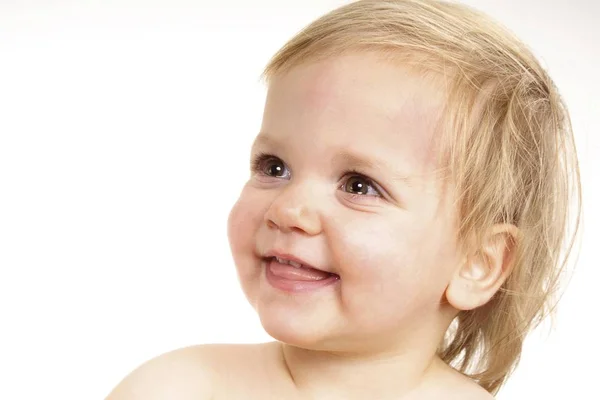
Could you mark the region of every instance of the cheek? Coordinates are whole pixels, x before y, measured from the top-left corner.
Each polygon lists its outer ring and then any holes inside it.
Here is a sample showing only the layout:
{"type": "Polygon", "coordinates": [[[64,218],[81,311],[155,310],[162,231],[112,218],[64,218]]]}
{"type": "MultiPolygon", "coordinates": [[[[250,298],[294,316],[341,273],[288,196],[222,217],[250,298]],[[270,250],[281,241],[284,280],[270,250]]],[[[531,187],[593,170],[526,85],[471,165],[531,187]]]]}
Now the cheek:
{"type": "Polygon", "coordinates": [[[234,258],[237,252],[244,242],[244,233],[248,227],[248,221],[245,217],[244,209],[248,207],[242,202],[242,198],[240,197],[232,208],[229,214],[227,224],[227,231],[229,242],[234,258]]]}
{"type": "Polygon", "coordinates": [[[409,285],[417,279],[417,269],[413,267],[416,261],[417,246],[421,238],[421,233],[416,229],[400,229],[398,224],[388,221],[371,219],[368,224],[363,224],[359,227],[344,229],[340,237],[338,252],[342,273],[354,282],[362,285],[365,290],[379,290],[388,286],[409,285]]]}
{"type": "Polygon", "coordinates": [[[373,280],[401,275],[402,269],[394,268],[393,265],[407,265],[412,264],[416,248],[422,240],[423,232],[409,221],[403,221],[395,219],[388,219],[383,216],[368,216],[362,220],[354,220],[351,225],[341,226],[332,245],[334,246],[344,274],[363,279],[373,280]]]}
{"type": "Polygon", "coordinates": [[[335,249],[343,278],[343,300],[348,309],[363,313],[365,309],[373,311],[370,317],[397,319],[406,313],[417,312],[425,307],[436,307],[441,298],[447,282],[447,274],[444,266],[452,252],[450,243],[443,238],[443,230],[438,226],[430,227],[409,219],[387,219],[383,217],[375,219],[371,217],[361,225],[345,227],[338,232],[338,245],[335,249]]]}
{"type": "Polygon", "coordinates": [[[229,215],[227,228],[230,247],[232,256],[240,283],[243,291],[250,304],[255,305],[257,293],[257,283],[260,279],[260,261],[257,257],[257,253],[256,244],[254,239],[262,221],[263,217],[259,208],[259,203],[250,195],[248,190],[244,189],[241,194],[239,199],[232,208],[229,215]]]}
{"type": "Polygon", "coordinates": [[[229,242],[233,258],[237,268],[245,268],[246,266],[254,256],[256,251],[253,239],[262,222],[264,213],[260,211],[260,204],[246,187],[242,192],[238,200],[232,208],[229,215],[227,229],[229,242]]]}

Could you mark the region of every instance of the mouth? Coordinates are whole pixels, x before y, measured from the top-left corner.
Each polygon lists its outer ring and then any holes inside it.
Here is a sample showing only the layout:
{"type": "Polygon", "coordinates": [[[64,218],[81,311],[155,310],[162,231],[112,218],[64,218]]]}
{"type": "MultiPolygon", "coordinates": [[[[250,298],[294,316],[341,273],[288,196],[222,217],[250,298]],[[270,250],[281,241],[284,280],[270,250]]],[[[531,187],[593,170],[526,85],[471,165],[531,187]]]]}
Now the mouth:
{"type": "Polygon", "coordinates": [[[308,292],[320,289],[337,283],[340,279],[339,275],[334,273],[321,270],[307,264],[301,262],[297,259],[289,256],[268,256],[263,258],[266,267],[265,270],[267,280],[274,287],[287,292],[308,292]]]}

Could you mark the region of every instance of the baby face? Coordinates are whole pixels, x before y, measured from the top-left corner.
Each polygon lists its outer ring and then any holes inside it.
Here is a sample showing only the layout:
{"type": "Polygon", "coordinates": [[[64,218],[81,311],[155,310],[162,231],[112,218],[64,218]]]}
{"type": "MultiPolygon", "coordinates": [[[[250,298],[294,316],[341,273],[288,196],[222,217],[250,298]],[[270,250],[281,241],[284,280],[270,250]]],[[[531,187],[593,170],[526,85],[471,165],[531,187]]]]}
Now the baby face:
{"type": "Polygon", "coordinates": [[[229,217],[229,240],[243,291],[256,310],[266,331],[276,339],[294,345],[317,349],[341,350],[392,344],[439,323],[444,292],[458,262],[455,213],[452,209],[452,187],[443,188],[435,170],[435,127],[443,105],[441,87],[373,53],[351,54],[297,67],[271,80],[264,112],[262,128],[251,151],[252,173],[229,217]]]}

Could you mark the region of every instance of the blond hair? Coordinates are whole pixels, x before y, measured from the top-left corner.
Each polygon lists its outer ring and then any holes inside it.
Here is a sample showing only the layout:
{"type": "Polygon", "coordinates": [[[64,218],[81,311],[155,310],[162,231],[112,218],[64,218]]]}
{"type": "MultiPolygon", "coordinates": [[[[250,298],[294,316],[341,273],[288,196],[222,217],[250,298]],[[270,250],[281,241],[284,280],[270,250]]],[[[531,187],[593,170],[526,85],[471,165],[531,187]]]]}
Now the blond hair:
{"type": "Polygon", "coordinates": [[[272,77],[300,64],[336,56],[348,51],[373,50],[396,56],[405,63],[424,71],[435,71],[445,80],[448,98],[443,120],[446,148],[446,165],[457,191],[457,208],[460,220],[458,235],[464,251],[475,251],[480,244],[485,231],[495,223],[515,224],[522,234],[518,244],[512,273],[489,303],[473,310],[459,312],[437,353],[447,363],[473,379],[492,394],[497,393],[519,361],[525,336],[546,316],[552,312],[556,303],[561,274],[571,252],[578,229],[581,210],[581,190],[577,158],[568,112],[553,82],[530,51],[508,31],[485,15],[464,5],[434,0],[364,0],[345,5],[321,17],[303,29],[277,52],[265,68],[263,76],[268,82],[272,77]]]}

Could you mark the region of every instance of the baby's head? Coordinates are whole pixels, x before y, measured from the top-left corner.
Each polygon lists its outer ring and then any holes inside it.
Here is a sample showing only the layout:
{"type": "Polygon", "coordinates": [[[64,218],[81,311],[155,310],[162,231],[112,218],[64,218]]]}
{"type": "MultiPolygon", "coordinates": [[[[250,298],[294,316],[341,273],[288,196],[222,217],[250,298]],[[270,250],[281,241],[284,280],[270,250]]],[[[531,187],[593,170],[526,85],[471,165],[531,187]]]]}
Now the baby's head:
{"type": "Polygon", "coordinates": [[[576,156],[568,115],[553,83],[529,51],[515,38],[481,14],[455,4],[424,0],[359,1],[342,7],[315,21],[285,45],[269,63],[264,73],[269,86],[261,130],[252,149],[252,174],[229,218],[230,243],[242,286],[268,333],[283,342],[304,348],[352,353],[376,353],[396,350],[437,353],[445,362],[470,375],[490,392],[495,392],[518,362],[524,337],[548,311],[567,252],[562,252],[567,236],[570,192],[579,200],[579,182],[576,156]]]}

